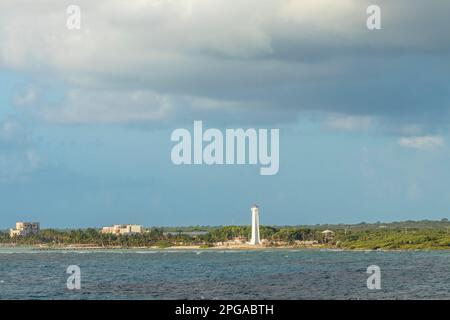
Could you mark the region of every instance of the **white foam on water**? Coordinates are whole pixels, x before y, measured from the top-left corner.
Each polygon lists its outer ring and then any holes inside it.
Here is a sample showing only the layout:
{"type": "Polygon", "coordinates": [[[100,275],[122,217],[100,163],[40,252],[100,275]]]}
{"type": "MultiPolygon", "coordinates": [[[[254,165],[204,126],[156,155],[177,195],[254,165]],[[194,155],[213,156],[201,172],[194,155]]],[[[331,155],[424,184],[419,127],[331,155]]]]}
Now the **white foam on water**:
{"type": "Polygon", "coordinates": [[[134,253],[143,254],[150,254],[159,253],[159,251],[155,251],[154,250],[150,251],[134,251],[134,253]]]}

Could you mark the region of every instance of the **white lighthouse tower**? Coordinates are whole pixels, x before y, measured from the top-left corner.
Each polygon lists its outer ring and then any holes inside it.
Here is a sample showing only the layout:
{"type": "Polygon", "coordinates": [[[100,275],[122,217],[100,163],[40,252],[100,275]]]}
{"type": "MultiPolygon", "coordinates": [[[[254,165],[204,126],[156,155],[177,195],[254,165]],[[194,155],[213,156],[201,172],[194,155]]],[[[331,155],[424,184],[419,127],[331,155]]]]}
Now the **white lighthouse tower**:
{"type": "Polygon", "coordinates": [[[250,244],[253,245],[257,245],[261,244],[260,238],[259,223],[259,208],[256,204],[251,207],[252,215],[252,234],[250,244]]]}

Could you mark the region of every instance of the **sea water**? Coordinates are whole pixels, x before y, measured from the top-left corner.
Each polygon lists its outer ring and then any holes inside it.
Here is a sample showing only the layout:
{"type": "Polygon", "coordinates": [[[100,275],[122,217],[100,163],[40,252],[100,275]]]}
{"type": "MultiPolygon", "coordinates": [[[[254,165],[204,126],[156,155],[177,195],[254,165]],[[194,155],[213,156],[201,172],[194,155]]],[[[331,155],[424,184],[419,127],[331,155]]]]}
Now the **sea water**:
{"type": "Polygon", "coordinates": [[[294,250],[283,249],[261,250],[176,250],[171,249],[153,250],[66,250],[44,251],[16,248],[12,249],[0,248],[0,299],[450,299],[450,251],[403,251],[399,252],[294,250]],[[367,267],[375,264],[381,269],[381,290],[371,290],[367,289],[367,267]],[[78,265],[81,271],[81,290],[68,290],[66,283],[69,276],[66,272],[69,265],[78,265]]]}

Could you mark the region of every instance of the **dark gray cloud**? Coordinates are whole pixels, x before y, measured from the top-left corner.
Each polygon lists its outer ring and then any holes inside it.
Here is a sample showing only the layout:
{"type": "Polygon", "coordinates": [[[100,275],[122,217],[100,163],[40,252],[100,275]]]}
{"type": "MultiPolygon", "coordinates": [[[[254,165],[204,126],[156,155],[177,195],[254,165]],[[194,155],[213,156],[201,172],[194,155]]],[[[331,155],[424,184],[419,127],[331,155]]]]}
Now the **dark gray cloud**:
{"type": "Polygon", "coordinates": [[[66,123],[160,123],[198,119],[227,122],[289,122],[303,112],[347,116],[353,119],[373,117],[385,130],[398,131],[415,126],[423,131],[438,131],[447,128],[450,104],[450,39],[447,34],[450,29],[450,3],[446,1],[377,1],[381,8],[382,30],[369,31],[366,27],[366,8],[372,1],[282,0],[233,2],[222,0],[200,1],[121,1],[78,1],[82,11],[82,30],[69,32],[65,27],[66,14],[63,6],[57,0],[45,0],[37,7],[23,5],[24,1],[3,1],[1,5],[0,66],[28,71],[48,70],[65,84],[66,93],[58,106],[40,108],[40,116],[47,121],[66,123]]]}

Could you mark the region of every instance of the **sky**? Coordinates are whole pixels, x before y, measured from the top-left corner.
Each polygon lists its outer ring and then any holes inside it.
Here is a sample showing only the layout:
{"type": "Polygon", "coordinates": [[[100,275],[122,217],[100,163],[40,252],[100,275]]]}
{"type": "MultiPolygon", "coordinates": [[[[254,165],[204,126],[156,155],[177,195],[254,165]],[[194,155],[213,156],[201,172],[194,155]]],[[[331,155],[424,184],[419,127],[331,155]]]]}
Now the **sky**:
{"type": "Polygon", "coordinates": [[[250,224],[251,204],[259,203],[262,225],[292,225],[326,223],[349,223],[448,218],[450,214],[449,132],[450,108],[450,18],[450,3],[444,0],[376,1],[381,10],[381,30],[368,30],[366,9],[373,2],[364,0],[135,0],[70,0],[2,0],[0,4],[0,229],[12,227],[16,221],[39,221],[43,227],[70,228],[132,223],[148,226],[212,225],[250,224]],[[280,170],[275,176],[259,175],[259,165],[173,165],[170,156],[174,144],[169,137],[178,128],[193,130],[193,120],[202,120],[204,128],[280,128],[280,170]],[[67,7],[76,4],[81,10],[81,29],[67,29],[67,7]]]}

